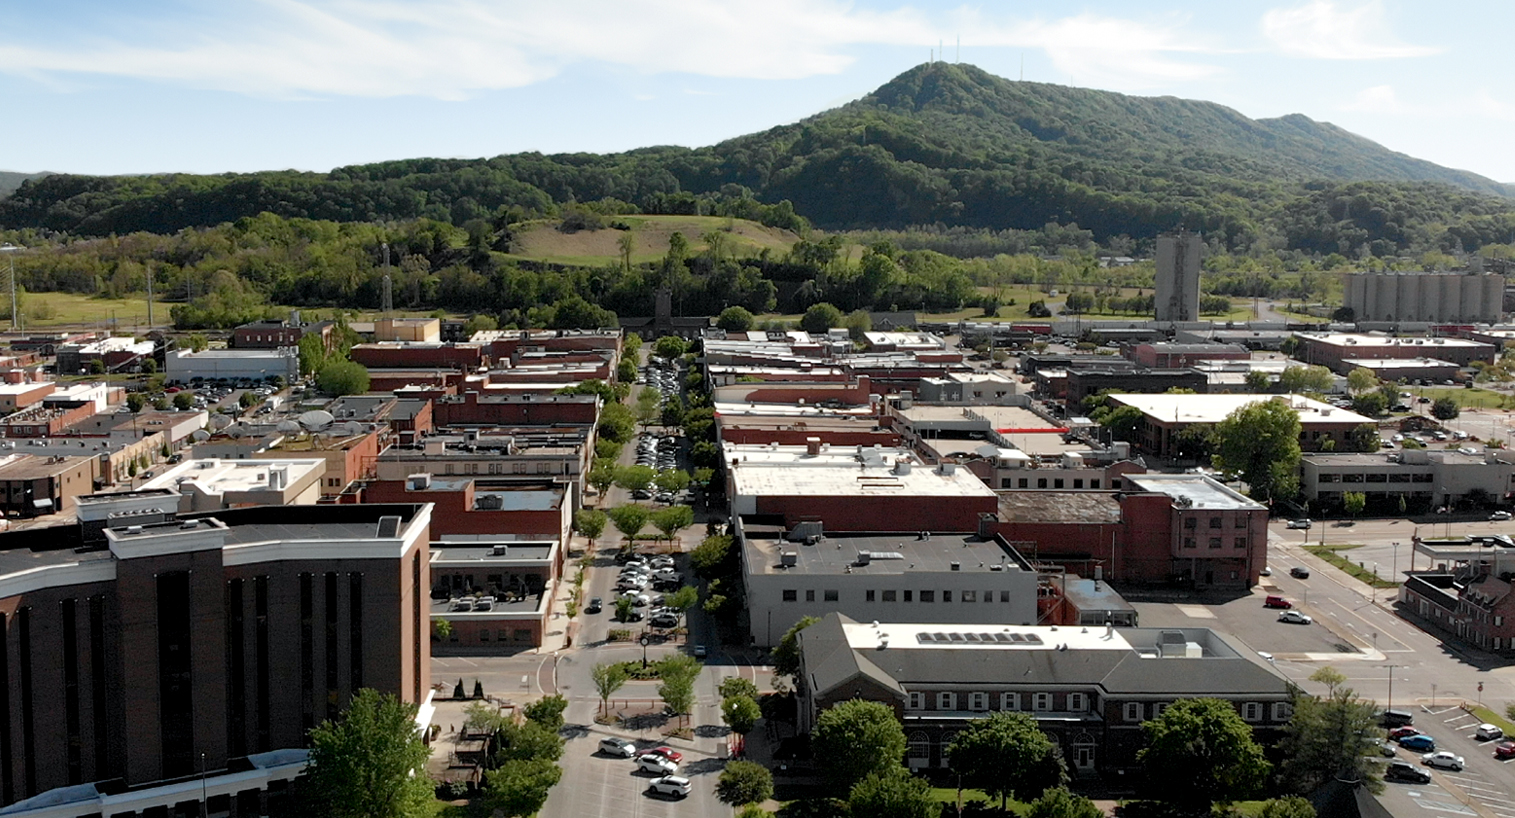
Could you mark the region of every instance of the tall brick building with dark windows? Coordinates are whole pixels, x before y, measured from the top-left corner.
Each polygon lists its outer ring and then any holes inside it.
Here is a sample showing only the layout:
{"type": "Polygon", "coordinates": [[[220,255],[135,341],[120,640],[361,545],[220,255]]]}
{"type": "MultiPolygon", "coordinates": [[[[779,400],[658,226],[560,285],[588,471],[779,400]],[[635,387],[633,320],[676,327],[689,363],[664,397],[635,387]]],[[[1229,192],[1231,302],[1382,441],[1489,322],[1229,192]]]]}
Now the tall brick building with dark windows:
{"type": "Polygon", "coordinates": [[[175,493],[159,490],[80,498],[80,525],[0,535],[0,718],[0,801],[7,816],[101,816],[199,814],[202,790],[208,797],[208,814],[257,815],[303,770],[308,729],[340,712],[357,689],[368,687],[426,706],[429,698],[429,504],[398,505],[256,507],[177,517],[175,493]]]}

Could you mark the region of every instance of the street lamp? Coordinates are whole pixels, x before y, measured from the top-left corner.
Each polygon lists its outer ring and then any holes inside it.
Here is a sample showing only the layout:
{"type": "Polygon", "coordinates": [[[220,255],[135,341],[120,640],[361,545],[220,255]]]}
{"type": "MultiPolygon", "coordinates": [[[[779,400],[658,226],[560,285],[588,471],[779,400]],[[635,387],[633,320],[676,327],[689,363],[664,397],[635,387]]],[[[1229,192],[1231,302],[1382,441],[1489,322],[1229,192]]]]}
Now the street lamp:
{"type": "Polygon", "coordinates": [[[1392,710],[1392,695],[1393,673],[1397,666],[1391,664],[1387,666],[1388,672],[1388,702],[1385,710],[1392,710]]]}

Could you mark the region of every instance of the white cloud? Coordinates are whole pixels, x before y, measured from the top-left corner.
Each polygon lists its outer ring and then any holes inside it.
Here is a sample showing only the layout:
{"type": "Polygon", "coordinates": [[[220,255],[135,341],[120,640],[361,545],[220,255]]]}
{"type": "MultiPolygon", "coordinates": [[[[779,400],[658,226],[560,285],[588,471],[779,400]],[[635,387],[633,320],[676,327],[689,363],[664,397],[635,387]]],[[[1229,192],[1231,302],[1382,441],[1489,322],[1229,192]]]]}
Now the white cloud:
{"type": "MultiPolygon", "coordinates": [[[[0,72],[37,77],[122,77],[268,97],[335,96],[385,97],[415,95],[457,100],[481,91],[525,86],[552,77],[571,65],[598,61],[646,73],[674,72],[724,78],[791,79],[841,72],[854,61],[850,48],[872,45],[927,47],[965,33],[970,48],[1044,49],[1055,67],[1076,82],[1131,87],[1206,76],[1218,70],[1183,58],[1208,51],[1176,30],[1181,24],[1158,25],[1088,14],[1049,20],[1017,18],[970,8],[930,15],[907,6],[885,11],[863,10],[840,0],[578,0],[572,4],[509,2],[502,0],[259,0],[248,4],[225,4],[220,15],[193,21],[139,20],[130,40],[75,42],[58,45],[0,45],[0,72]]],[[[67,37],[68,28],[59,26],[53,34],[67,37]]]]}
{"type": "Polygon", "coordinates": [[[1390,30],[1381,2],[1373,0],[1349,8],[1331,0],[1313,0],[1304,5],[1270,10],[1262,18],[1262,32],[1283,53],[1298,57],[1339,60],[1363,60],[1427,56],[1438,53],[1439,49],[1402,43],[1390,30]]]}
{"type": "Polygon", "coordinates": [[[1353,99],[1341,107],[1345,110],[1369,113],[1386,114],[1408,113],[1410,109],[1399,99],[1393,85],[1380,85],[1366,88],[1356,94],[1353,99]]]}

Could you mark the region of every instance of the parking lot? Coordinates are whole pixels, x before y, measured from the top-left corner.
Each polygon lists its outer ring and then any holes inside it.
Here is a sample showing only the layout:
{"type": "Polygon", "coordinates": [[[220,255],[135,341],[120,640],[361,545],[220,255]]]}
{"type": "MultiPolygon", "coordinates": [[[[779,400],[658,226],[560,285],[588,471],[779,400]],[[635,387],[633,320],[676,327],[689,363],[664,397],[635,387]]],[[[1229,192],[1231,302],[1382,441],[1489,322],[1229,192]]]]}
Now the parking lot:
{"type": "MultiPolygon", "coordinates": [[[[1494,759],[1493,752],[1496,741],[1480,741],[1473,736],[1480,722],[1459,707],[1442,706],[1436,708],[1423,707],[1415,709],[1414,728],[1436,740],[1436,750],[1448,750],[1463,758],[1467,764],[1462,771],[1432,769],[1432,783],[1426,784],[1388,783],[1384,797],[1396,815],[1412,814],[1412,809],[1398,810],[1397,806],[1413,807],[1434,814],[1475,815],[1481,812],[1503,818],[1515,818],[1515,769],[1510,762],[1494,759]]],[[[1421,766],[1420,753],[1400,748],[1395,758],[1421,766]]]]}
{"type": "Polygon", "coordinates": [[[1352,631],[1339,625],[1343,614],[1334,603],[1309,603],[1307,590],[1302,591],[1308,580],[1295,580],[1282,587],[1278,576],[1263,578],[1263,583],[1250,594],[1236,599],[1214,604],[1154,602],[1133,602],[1143,627],[1206,627],[1233,634],[1254,649],[1283,659],[1304,654],[1355,653],[1364,647],[1351,638],[1352,631]],[[1308,625],[1280,622],[1281,609],[1265,607],[1264,601],[1268,595],[1279,595],[1290,601],[1293,610],[1309,615],[1315,622],[1308,625]],[[1339,636],[1332,630],[1344,630],[1347,636],[1339,636]]]}

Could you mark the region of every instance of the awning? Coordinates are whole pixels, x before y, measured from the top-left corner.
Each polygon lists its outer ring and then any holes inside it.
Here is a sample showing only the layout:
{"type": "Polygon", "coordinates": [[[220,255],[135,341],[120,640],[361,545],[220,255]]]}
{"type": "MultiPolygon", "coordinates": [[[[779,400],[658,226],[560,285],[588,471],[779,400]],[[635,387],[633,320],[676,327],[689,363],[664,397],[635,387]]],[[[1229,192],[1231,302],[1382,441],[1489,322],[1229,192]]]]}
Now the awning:
{"type": "Polygon", "coordinates": [[[41,510],[51,510],[53,507],[53,501],[49,498],[33,499],[34,508],[41,510]]]}

